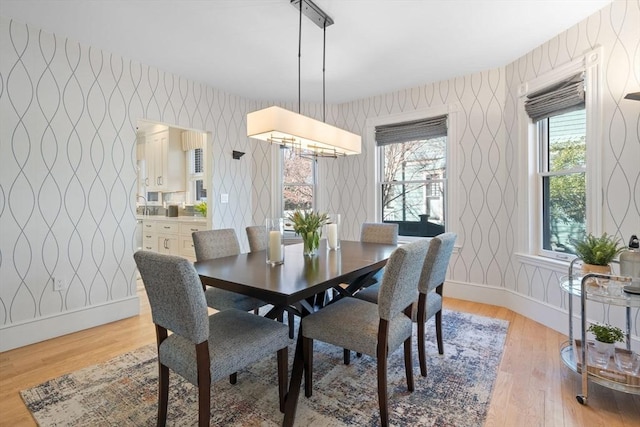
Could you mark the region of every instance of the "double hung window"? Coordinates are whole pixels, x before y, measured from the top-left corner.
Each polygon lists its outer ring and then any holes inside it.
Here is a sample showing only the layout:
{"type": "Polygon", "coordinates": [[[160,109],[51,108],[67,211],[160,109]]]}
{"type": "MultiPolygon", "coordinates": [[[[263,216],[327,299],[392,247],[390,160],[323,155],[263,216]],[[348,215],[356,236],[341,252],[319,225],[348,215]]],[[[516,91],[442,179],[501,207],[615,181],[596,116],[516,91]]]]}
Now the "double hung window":
{"type": "Polygon", "coordinates": [[[419,236],[432,237],[445,231],[445,213],[447,190],[447,115],[387,125],[376,126],[375,131],[376,142],[380,151],[380,206],[383,222],[397,223],[399,227],[399,234],[405,236],[419,236]]]}
{"type": "Polygon", "coordinates": [[[286,148],[281,148],[282,172],[282,199],[283,213],[285,218],[287,217],[297,209],[304,210],[310,210],[315,208],[316,178],[316,162],[312,159],[296,155],[294,151],[286,148]]]}
{"type": "Polygon", "coordinates": [[[586,159],[587,161],[586,118],[584,82],[584,73],[581,72],[528,95],[524,107],[526,112],[535,126],[536,143],[538,155],[537,180],[537,208],[538,216],[537,227],[539,235],[539,250],[541,254],[575,253],[571,240],[584,236],[587,226],[586,159]]]}

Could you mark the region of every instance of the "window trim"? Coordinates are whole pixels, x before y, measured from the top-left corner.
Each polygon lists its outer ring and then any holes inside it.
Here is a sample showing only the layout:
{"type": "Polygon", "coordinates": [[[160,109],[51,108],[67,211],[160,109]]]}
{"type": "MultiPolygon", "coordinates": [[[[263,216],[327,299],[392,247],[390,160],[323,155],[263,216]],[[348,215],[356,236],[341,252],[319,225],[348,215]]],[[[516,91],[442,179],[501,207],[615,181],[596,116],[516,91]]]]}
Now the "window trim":
{"type": "Polygon", "coordinates": [[[586,230],[597,235],[602,233],[603,223],[602,206],[603,200],[601,192],[602,184],[602,155],[603,151],[602,136],[602,47],[598,47],[573,60],[545,74],[522,84],[518,88],[518,122],[519,128],[518,149],[519,153],[518,202],[518,251],[525,254],[565,260],[572,258],[568,255],[542,249],[542,215],[541,211],[542,183],[539,174],[540,154],[538,144],[538,126],[531,121],[524,108],[527,95],[542,89],[580,72],[585,72],[585,81],[586,139],[587,143],[586,186],[587,210],[586,230]]]}
{"type": "MultiPolygon", "coordinates": [[[[459,190],[458,153],[459,146],[458,127],[458,119],[457,115],[461,108],[460,103],[450,103],[441,106],[417,110],[410,112],[386,115],[368,118],[365,125],[366,130],[364,144],[372,152],[372,160],[367,162],[368,170],[368,176],[373,180],[373,185],[367,186],[366,221],[380,222],[382,217],[381,196],[381,176],[380,172],[381,152],[375,141],[375,127],[385,125],[429,118],[444,115],[448,116],[447,144],[446,149],[447,164],[446,193],[445,230],[449,232],[456,232],[459,228],[459,217],[457,197],[459,190]]],[[[407,236],[402,236],[401,241],[409,241],[421,239],[421,237],[407,236]]]]}

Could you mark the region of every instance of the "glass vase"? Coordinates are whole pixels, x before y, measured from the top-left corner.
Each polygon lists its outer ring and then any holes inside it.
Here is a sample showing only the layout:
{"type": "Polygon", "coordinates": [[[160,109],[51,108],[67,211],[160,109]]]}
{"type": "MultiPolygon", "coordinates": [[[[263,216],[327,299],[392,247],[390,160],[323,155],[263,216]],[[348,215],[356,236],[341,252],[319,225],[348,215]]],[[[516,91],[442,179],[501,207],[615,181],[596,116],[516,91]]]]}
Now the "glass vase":
{"type": "Polygon", "coordinates": [[[321,234],[319,230],[315,230],[301,235],[303,243],[303,256],[313,256],[317,255],[319,244],[321,234]]]}

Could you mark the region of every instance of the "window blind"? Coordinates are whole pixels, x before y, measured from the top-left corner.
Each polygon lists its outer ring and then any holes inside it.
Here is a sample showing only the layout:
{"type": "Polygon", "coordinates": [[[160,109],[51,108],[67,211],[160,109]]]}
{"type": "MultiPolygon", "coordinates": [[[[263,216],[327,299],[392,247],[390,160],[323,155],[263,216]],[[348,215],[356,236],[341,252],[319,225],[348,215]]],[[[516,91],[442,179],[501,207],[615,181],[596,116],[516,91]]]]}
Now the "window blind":
{"type": "Polygon", "coordinates": [[[527,96],[525,103],[525,110],[533,122],[552,116],[561,114],[576,110],[585,108],[584,78],[583,73],[579,73],[570,78],[531,94],[527,96]]]}
{"type": "Polygon", "coordinates": [[[444,115],[436,117],[386,125],[375,126],[375,138],[377,146],[382,146],[397,143],[423,140],[447,135],[447,115],[444,115]]]}
{"type": "Polygon", "coordinates": [[[182,131],[181,137],[182,147],[183,151],[187,151],[196,149],[200,148],[204,148],[205,144],[205,134],[203,133],[192,131],[182,131]]]}

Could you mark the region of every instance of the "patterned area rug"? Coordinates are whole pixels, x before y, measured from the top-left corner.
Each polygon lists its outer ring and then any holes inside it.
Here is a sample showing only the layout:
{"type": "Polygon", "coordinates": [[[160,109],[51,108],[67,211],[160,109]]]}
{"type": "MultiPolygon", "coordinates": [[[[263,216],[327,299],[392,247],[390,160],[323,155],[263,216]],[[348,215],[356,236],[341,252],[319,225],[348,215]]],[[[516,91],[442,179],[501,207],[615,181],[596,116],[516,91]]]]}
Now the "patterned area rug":
{"type": "MultiPolygon", "coordinates": [[[[445,355],[439,356],[435,343],[435,331],[432,318],[427,326],[428,377],[424,378],[419,375],[414,324],[414,370],[415,392],[407,392],[402,349],[398,349],[389,358],[388,383],[391,425],[404,426],[480,426],[484,424],[509,322],[463,313],[444,311],[443,326],[445,355]]],[[[150,345],[122,355],[102,364],[93,366],[62,376],[21,392],[22,398],[40,426],[151,426],[156,424],[157,398],[157,366],[155,346],[150,345]]],[[[357,359],[353,354],[350,366],[342,364],[342,349],[316,341],[314,356],[314,392],[311,398],[305,398],[303,389],[299,399],[296,421],[297,426],[368,426],[379,425],[375,360],[366,356],[357,359]]],[[[212,408],[211,425],[230,426],[281,426],[283,415],[278,411],[277,396],[276,357],[271,358],[238,373],[238,384],[233,386],[223,379],[212,386],[212,408]]],[[[177,375],[170,375],[168,426],[197,425],[197,389],[177,375]]],[[[294,352],[293,340],[290,349],[290,359],[294,352]]]]}

